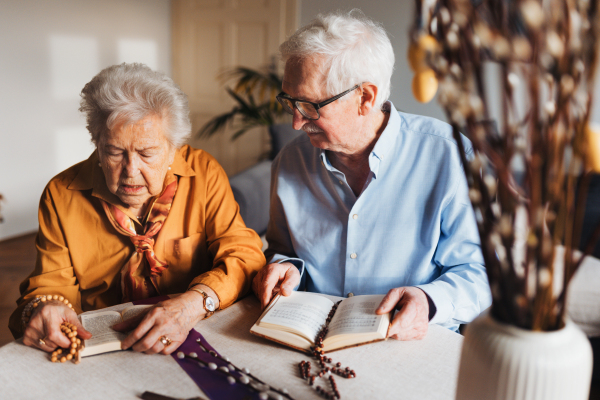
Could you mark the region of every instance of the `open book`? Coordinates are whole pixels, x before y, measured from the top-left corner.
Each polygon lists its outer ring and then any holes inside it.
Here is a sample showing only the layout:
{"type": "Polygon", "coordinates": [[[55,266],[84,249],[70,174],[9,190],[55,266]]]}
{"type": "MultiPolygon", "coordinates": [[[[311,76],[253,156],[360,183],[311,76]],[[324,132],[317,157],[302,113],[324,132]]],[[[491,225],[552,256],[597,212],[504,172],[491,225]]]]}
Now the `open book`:
{"type": "MultiPolygon", "coordinates": [[[[327,316],[334,305],[333,301],[321,295],[307,292],[294,292],[288,297],[279,295],[273,300],[250,330],[251,333],[300,350],[309,352],[317,335],[326,323],[327,316]]],[[[323,342],[323,350],[327,352],[360,345],[377,341],[385,340],[390,322],[390,314],[376,315],[375,312],[385,295],[362,295],[344,299],[339,305],[333,317],[328,326],[329,330],[323,342]]]]}
{"type": "Polygon", "coordinates": [[[110,327],[116,324],[134,317],[140,314],[151,305],[130,305],[121,309],[117,306],[107,310],[92,311],[80,314],[80,319],[82,324],[85,329],[92,333],[92,338],[84,342],[85,348],[80,354],[81,357],[85,357],[108,352],[121,350],[121,341],[128,335],[125,333],[117,332],[110,327]]]}

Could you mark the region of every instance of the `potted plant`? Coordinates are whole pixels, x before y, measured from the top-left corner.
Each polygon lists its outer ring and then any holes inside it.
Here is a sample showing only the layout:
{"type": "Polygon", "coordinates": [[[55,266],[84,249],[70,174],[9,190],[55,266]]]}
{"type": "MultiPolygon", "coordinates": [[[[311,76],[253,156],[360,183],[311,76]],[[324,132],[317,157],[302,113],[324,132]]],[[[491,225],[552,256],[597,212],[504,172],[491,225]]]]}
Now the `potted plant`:
{"type": "Polygon", "coordinates": [[[431,85],[439,85],[438,98],[452,126],[470,188],[469,194],[476,218],[493,299],[491,309],[466,328],[456,399],[587,399],[592,369],[591,349],[584,334],[564,317],[567,285],[584,257],[577,251],[584,210],[586,185],[590,155],[586,143],[599,35],[597,2],[561,0],[472,1],[468,0],[442,0],[431,2],[417,0],[415,25],[412,30],[411,65],[417,73],[413,87],[417,98],[427,100],[433,97],[431,85]],[[460,138],[461,131],[471,140],[476,153],[472,159],[466,160],[460,138]],[[498,99],[497,120],[491,121],[493,102],[488,99],[498,99]],[[493,93],[485,93],[492,79],[498,79],[499,85],[493,93]]]}
{"type": "Polygon", "coordinates": [[[277,94],[281,93],[282,79],[273,66],[263,70],[255,70],[250,68],[239,66],[220,74],[219,79],[224,83],[234,81],[233,89],[227,87],[226,91],[234,102],[233,108],[229,111],[213,118],[200,128],[197,133],[198,137],[209,137],[223,131],[228,125],[235,130],[230,139],[234,140],[253,128],[261,126],[268,127],[284,120],[286,115],[276,99],[277,94]]]}

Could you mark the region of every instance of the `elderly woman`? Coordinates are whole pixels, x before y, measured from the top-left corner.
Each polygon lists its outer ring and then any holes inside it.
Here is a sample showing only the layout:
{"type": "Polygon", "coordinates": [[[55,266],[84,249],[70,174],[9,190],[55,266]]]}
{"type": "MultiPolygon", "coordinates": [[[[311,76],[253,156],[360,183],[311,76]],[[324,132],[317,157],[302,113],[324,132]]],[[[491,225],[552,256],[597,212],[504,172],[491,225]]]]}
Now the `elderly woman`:
{"type": "Polygon", "coordinates": [[[230,305],[248,290],[254,275],[265,263],[260,240],[256,233],[245,226],[223,170],[210,154],[184,145],[191,131],[187,98],[171,79],[140,64],[122,64],[104,69],[83,88],[80,112],[86,113],[89,132],[96,149],[87,160],[75,165],[53,178],[44,190],[39,207],[39,230],[36,243],[37,259],[35,270],[20,286],[21,296],[9,325],[15,337],[23,336],[23,343],[50,352],[58,346],[68,347],[70,342],[60,330],[61,322],[75,323],[82,338],[92,337],[79,324],[76,313],[160,295],[183,293],[179,296],[159,303],[144,316],[137,326],[124,322],[114,329],[124,330],[136,327],[122,343],[122,347],[148,353],[170,354],[183,342],[194,325],[214,312],[230,305]],[[41,295],[59,295],[67,301],[39,301],[41,295]],[[25,306],[33,301],[40,305],[33,308],[25,306]]]}

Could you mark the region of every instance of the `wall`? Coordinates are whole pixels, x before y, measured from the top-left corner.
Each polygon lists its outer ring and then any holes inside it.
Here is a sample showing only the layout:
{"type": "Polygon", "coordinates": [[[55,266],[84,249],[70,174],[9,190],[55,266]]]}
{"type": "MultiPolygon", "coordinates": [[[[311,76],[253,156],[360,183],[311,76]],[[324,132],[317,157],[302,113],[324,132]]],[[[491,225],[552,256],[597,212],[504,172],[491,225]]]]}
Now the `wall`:
{"type": "Polygon", "coordinates": [[[171,73],[170,0],[56,0],[50,1],[28,0],[0,0],[0,114],[0,192],[7,199],[1,204],[5,223],[0,224],[0,240],[37,229],[37,206],[44,187],[51,177],[73,164],[87,158],[93,149],[85,125],[85,119],[78,113],[79,92],[88,81],[103,68],[116,63],[137,61],[146,63],[152,68],[171,73]]]}

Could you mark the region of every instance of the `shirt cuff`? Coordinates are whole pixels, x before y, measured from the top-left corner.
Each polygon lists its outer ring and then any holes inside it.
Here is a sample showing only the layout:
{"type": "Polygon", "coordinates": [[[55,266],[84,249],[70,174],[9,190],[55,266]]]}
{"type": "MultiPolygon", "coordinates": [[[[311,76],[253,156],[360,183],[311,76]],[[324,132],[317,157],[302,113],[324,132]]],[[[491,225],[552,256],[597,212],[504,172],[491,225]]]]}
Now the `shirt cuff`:
{"type": "MultiPolygon", "coordinates": [[[[452,318],[454,306],[451,299],[443,288],[442,288],[434,282],[427,284],[414,286],[424,291],[428,297],[428,301],[432,302],[435,309],[435,313],[432,317],[430,314],[430,324],[443,324],[449,322],[452,318]]],[[[431,302],[430,307],[431,309],[431,302]]]]}
{"type": "MultiPolygon", "coordinates": [[[[304,262],[302,259],[296,258],[283,258],[279,259],[278,260],[276,256],[269,262],[272,263],[278,263],[280,264],[285,262],[289,262],[292,264],[299,270],[300,274],[300,282],[301,282],[304,271],[304,262]]],[[[296,291],[299,287],[300,283],[292,290],[296,291]]]]}

